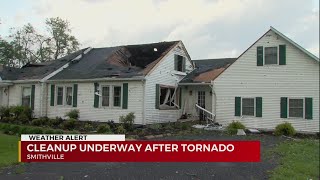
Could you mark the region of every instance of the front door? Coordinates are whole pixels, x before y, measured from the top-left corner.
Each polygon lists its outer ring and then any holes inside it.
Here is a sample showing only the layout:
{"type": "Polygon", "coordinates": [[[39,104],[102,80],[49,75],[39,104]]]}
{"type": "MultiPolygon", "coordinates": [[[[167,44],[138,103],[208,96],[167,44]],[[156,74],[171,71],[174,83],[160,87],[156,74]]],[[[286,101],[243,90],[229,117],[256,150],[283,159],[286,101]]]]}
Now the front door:
{"type": "MultiPolygon", "coordinates": [[[[203,108],[205,108],[205,91],[198,91],[198,105],[202,107],[203,108]]],[[[202,110],[199,111],[199,116],[200,120],[204,120],[204,114],[202,110]]]]}

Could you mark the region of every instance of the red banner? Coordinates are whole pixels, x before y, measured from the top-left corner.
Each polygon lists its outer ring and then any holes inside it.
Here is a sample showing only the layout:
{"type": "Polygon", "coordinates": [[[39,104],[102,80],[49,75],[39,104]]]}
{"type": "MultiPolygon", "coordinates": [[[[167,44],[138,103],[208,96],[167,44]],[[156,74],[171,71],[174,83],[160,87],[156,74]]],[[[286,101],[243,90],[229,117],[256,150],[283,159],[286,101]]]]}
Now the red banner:
{"type": "Polygon", "coordinates": [[[21,141],[19,155],[21,162],[260,162],[260,141],[21,141]]]}

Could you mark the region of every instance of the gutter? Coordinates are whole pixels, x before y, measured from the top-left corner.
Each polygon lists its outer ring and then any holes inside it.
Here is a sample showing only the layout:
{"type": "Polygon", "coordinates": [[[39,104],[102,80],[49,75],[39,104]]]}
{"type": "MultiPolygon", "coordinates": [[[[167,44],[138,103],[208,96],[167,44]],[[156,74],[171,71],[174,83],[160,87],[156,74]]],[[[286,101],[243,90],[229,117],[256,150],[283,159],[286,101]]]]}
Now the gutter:
{"type": "Polygon", "coordinates": [[[48,80],[45,82],[85,82],[102,81],[138,81],[145,80],[145,77],[143,76],[139,77],[129,78],[103,78],[87,79],[66,79],[52,80],[48,80]]]}
{"type": "Polygon", "coordinates": [[[203,82],[201,83],[178,83],[178,85],[209,85],[212,83],[203,82]]]}

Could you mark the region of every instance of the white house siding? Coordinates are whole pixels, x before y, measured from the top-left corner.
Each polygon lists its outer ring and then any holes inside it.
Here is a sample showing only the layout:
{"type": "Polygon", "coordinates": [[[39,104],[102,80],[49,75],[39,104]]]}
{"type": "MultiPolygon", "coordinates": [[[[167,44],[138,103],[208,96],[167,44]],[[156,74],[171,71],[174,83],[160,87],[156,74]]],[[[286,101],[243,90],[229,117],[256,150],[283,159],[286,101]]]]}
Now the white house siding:
{"type": "Polygon", "coordinates": [[[198,116],[198,115],[195,108],[195,104],[198,103],[198,92],[201,91],[205,91],[205,109],[211,112],[212,112],[212,94],[210,94],[211,90],[211,87],[208,85],[190,85],[186,86],[182,86],[182,110],[184,110],[186,114],[189,114],[194,117],[194,116],[198,116]],[[190,96],[190,92],[191,90],[191,94],[190,96]]]}
{"type": "Polygon", "coordinates": [[[296,130],[300,131],[319,132],[319,63],[312,59],[301,51],[271,31],[268,35],[263,37],[246,52],[232,65],[214,81],[214,85],[217,96],[217,120],[221,123],[226,125],[234,120],[239,120],[244,123],[247,127],[274,129],[276,125],[286,121],[292,123],[296,130]],[[280,118],[280,97],[313,97],[313,119],[309,120],[298,118],[280,118]],[[257,46],[277,46],[280,44],[286,44],[286,65],[273,65],[257,66],[256,58],[257,46]],[[235,112],[235,96],[244,97],[262,97],[262,117],[238,117],[234,116],[235,112]]]}
{"type": "MultiPolygon", "coordinates": [[[[55,83],[56,87],[61,85],[62,86],[71,86],[74,84],[78,84],[77,107],[65,106],[50,106],[51,88],[50,89],[51,84],[48,84],[47,108],[48,116],[49,117],[53,118],[57,116],[60,117],[64,117],[67,112],[73,109],[78,109],[80,112],[80,120],[96,121],[105,122],[112,120],[117,123],[119,122],[119,118],[121,115],[125,115],[133,111],[135,115],[135,124],[142,124],[143,102],[143,81],[116,81],[118,82],[113,81],[111,82],[96,82],[100,85],[118,85],[122,86],[123,83],[128,83],[128,109],[116,108],[105,108],[101,107],[97,108],[94,108],[94,82],[76,83],[55,83]]],[[[101,103],[101,99],[100,97],[99,103],[101,103]]],[[[121,101],[122,103],[122,96],[121,101]]],[[[56,94],[55,97],[56,100],[56,94]]]]}
{"type": "Polygon", "coordinates": [[[38,118],[40,115],[40,85],[37,83],[17,83],[13,85],[8,87],[9,92],[9,106],[21,105],[22,103],[22,88],[25,87],[30,87],[33,85],[35,85],[35,94],[33,115],[38,118]]]}
{"type": "Polygon", "coordinates": [[[156,84],[166,85],[173,86],[177,86],[177,84],[185,75],[173,75],[178,72],[174,70],[174,56],[175,54],[183,56],[186,58],[186,71],[189,72],[194,68],[191,64],[185,51],[179,48],[175,47],[175,48],[171,50],[150,74],[146,76],[145,97],[145,124],[159,123],[166,122],[173,122],[180,118],[181,114],[180,110],[160,110],[155,108],[155,102],[156,84]]]}

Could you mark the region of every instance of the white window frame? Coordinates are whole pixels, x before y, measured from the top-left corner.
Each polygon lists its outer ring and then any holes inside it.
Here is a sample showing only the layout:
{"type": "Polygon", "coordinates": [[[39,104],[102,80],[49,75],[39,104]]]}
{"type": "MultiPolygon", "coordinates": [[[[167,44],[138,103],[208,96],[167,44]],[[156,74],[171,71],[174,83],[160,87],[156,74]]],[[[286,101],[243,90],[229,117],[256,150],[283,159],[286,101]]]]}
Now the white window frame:
{"type": "Polygon", "coordinates": [[[110,103],[111,99],[111,86],[109,85],[102,85],[100,86],[101,98],[100,107],[105,108],[110,108],[111,106],[111,101],[110,103]],[[103,98],[102,97],[103,87],[109,87],[109,105],[107,106],[103,106],[102,103],[103,98]]]}
{"type": "Polygon", "coordinates": [[[99,100],[99,106],[100,108],[109,109],[122,109],[123,93],[123,85],[121,84],[100,84],[99,87],[99,95],[100,93],[99,100]],[[102,88],[105,87],[109,87],[109,106],[102,106],[102,88]],[[114,87],[119,87],[121,88],[120,97],[120,106],[114,106],[114,87]]]}
{"type": "Polygon", "coordinates": [[[254,97],[241,97],[241,116],[248,117],[255,117],[256,115],[256,98],[254,97]],[[243,99],[253,99],[254,100],[253,105],[254,103],[253,109],[254,107],[253,111],[254,109],[254,114],[252,115],[243,115],[243,99]]]}
{"type": "Polygon", "coordinates": [[[305,99],[301,97],[288,97],[287,104],[288,114],[288,118],[297,119],[304,119],[305,117],[305,99]],[[303,101],[302,108],[303,113],[303,117],[291,117],[290,114],[290,99],[298,99],[303,101]]]}
{"type": "Polygon", "coordinates": [[[112,106],[113,108],[117,108],[121,109],[122,107],[122,99],[123,97],[122,96],[123,92],[122,94],[123,89],[122,85],[112,85],[112,106]],[[114,88],[116,87],[120,87],[121,88],[120,93],[120,102],[119,106],[114,106],[114,88]]]}
{"type": "Polygon", "coordinates": [[[23,100],[23,89],[26,88],[30,88],[30,102],[29,107],[31,107],[31,102],[32,104],[31,100],[32,102],[31,98],[32,90],[32,86],[22,86],[21,89],[21,100],[20,98],[21,102],[22,103],[20,103],[22,107],[24,105],[22,104],[23,102],[22,98],[23,100]]]}
{"type": "Polygon", "coordinates": [[[63,96],[65,96],[64,100],[65,104],[63,105],[67,106],[71,106],[69,107],[73,106],[73,100],[74,96],[73,91],[73,86],[64,86],[64,91],[65,95],[63,96]],[[71,88],[72,99],[71,100],[71,105],[68,105],[67,102],[67,88],[71,88]]]}
{"type": "Polygon", "coordinates": [[[65,94],[64,90],[64,86],[58,85],[57,87],[56,85],[56,89],[55,96],[56,94],[55,98],[55,102],[56,106],[64,106],[64,92],[65,94]],[[62,88],[62,104],[58,104],[58,88],[62,88]]]}
{"type": "Polygon", "coordinates": [[[279,46],[273,45],[275,46],[266,46],[262,48],[264,48],[263,51],[263,65],[266,66],[275,66],[279,65],[279,46]],[[264,49],[269,48],[273,48],[271,47],[276,47],[277,49],[277,64],[265,64],[265,54],[266,50],[264,49]]]}
{"type": "Polygon", "coordinates": [[[162,103],[161,105],[161,88],[173,89],[177,88],[174,99],[175,101],[174,100],[175,104],[177,104],[178,106],[179,102],[179,98],[178,100],[179,96],[178,95],[179,91],[178,87],[167,85],[161,85],[160,83],[159,88],[160,88],[159,91],[159,110],[178,110],[180,109],[176,106],[170,106],[169,108],[165,108],[161,107],[162,103]],[[170,108],[171,107],[173,108],[170,108]]]}

